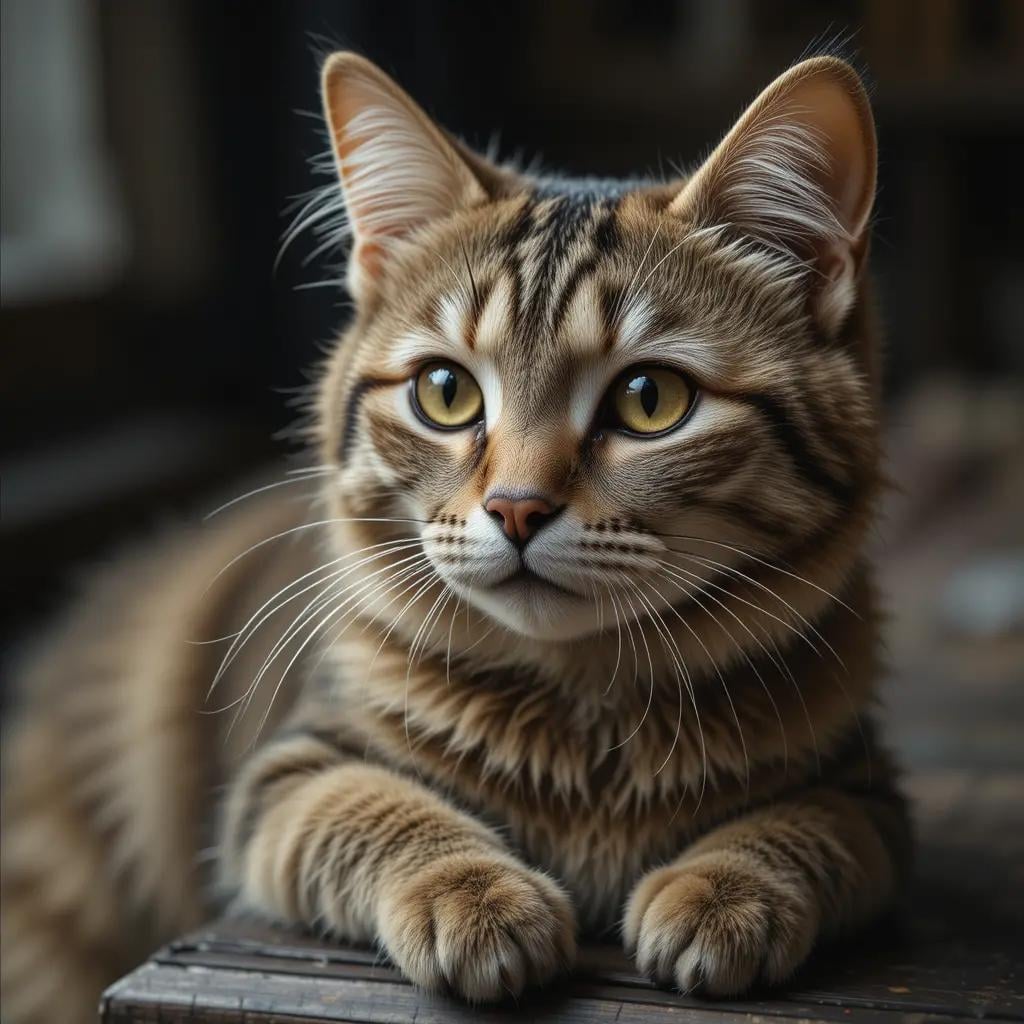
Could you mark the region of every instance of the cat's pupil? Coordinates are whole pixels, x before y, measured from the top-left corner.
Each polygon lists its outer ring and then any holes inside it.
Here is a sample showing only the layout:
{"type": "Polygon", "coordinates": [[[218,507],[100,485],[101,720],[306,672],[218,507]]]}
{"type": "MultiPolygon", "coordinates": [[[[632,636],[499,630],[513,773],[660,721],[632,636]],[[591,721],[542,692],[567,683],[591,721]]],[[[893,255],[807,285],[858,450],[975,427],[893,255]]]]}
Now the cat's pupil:
{"type": "Polygon", "coordinates": [[[435,386],[440,388],[442,397],[445,403],[446,407],[450,408],[455,398],[457,390],[457,379],[455,374],[450,370],[446,368],[440,368],[430,373],[431,381],[435,386]]]}
{"type": "Polygon", "coordinates": [[[632,394],[639,394],[640,404],[648,418],[652,417],[658,405],[659,397],[658,388],[656,382],[648,376],[640,376],[630,382],[628,389],[632,394]]]}

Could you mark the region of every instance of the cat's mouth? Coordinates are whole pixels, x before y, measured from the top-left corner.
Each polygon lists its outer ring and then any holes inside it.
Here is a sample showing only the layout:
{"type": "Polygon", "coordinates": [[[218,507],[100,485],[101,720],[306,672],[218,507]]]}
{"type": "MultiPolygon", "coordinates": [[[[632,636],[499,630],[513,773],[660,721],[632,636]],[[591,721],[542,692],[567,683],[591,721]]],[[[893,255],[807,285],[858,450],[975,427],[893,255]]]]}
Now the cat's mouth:
{"type": "Polygon", "coordinates": [[[536,573],[522,564],[518,569],[493,586],[496,590],[516,586],[535,586],[554,591],[560,594],[571,597],[580,597],[575,592],[552,581],[536,573]]]}

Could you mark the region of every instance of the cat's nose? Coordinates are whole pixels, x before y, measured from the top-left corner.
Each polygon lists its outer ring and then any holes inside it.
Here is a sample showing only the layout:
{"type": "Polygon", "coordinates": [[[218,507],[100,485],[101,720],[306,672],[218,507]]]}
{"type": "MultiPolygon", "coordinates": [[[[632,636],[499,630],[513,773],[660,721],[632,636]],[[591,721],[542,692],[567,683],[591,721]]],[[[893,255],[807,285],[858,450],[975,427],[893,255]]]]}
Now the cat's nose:
{"type": "Polygon", "coordinates": [[[555,516],[559,510],[546,500],[538,496],[515,499],[500,495],[493,495],[485,502],[484,510],[496,520],[501,522],[504,531],[508,538],[519,547],[524,547],[532,536],[555,516]]]}

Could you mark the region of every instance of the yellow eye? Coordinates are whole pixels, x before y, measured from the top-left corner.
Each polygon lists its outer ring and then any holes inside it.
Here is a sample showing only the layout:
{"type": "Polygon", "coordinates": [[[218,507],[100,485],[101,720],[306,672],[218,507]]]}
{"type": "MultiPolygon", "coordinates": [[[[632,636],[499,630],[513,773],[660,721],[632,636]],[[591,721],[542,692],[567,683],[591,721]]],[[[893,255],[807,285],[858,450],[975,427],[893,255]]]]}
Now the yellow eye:
{"type": "Polygon", "coordinates": [[[617,426],[637,434],[650,435],[667,431],[681,421],[693,404],[694,390],[682,375],[667,368],[655,366],[635,366],[625,371],[611,388],[611,404],[612,418],[617,426]]]}
{"type": "Polygon", "coordinates": [[[475,380],[465,369],[453,363],[435,361],[422,366],[415,380],[414,392],[416,406],[422,417],[432,425],[446,429],[453,429],[465,426],[479,419],[483,410],[483,396],[475,380]]]}

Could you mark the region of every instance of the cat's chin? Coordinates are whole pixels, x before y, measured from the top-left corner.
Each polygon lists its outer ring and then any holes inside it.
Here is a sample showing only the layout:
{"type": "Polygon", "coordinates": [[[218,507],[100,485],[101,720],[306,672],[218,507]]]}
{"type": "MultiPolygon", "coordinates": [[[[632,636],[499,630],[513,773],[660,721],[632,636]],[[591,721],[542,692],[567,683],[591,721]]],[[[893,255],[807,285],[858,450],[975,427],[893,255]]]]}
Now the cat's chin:
{"type": "Polygon", "coordinates": [[[537,580],[512,580],[490,589],[476,588],[465,595],[477,609],[507,629],[528,638],[552,642],[572,640],[598,630],[600,625],[594,602],[571,592],[537,580]]]}

